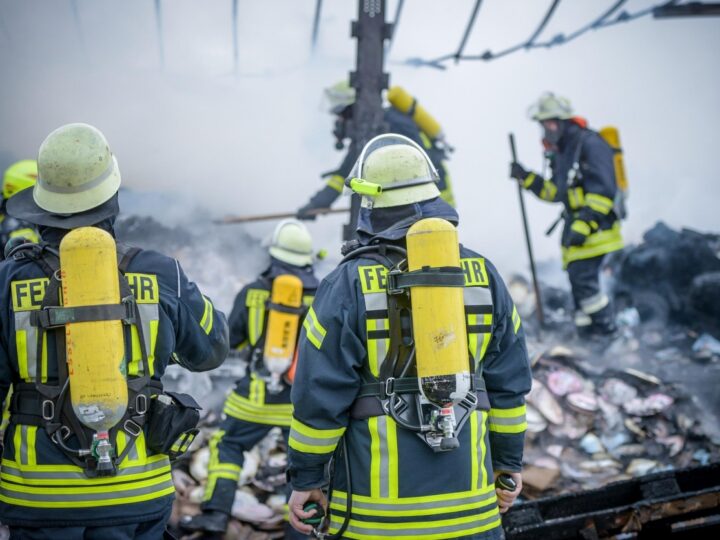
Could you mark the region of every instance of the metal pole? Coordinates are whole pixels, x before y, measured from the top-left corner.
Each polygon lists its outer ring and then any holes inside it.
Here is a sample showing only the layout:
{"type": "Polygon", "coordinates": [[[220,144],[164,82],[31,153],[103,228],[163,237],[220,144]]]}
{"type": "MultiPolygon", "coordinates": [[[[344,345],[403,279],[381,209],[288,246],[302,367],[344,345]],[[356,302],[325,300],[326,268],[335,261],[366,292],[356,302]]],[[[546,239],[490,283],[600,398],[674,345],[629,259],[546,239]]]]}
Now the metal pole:
{"type": "MultiPolygon", "coordinates": [[[[524,202],[523,189],[519,181],[518,184],[518,193],[526,243],[530,264],[531,273],[536,300],[536,312],[541,329],[544,325],[544,315],[540,290],[537,278],[535,265],[528,223],[526,210],[524,202]]],[[[514,135],[510,132],[509,139],[513,163],[517,161],[514,135]]]]}
{"type": "MultiPolygon", "coordinates": [[[[356,70],[350,74],[350,85],[356,89],[356,97],[348,127],[351,139],[350,154],[357,156],[368,141],[373,137],[386,130],[382,105],[382,90],[388,86],[388,74],[383,72],[384,60],[384,41],[390,37],[391,25],[385,23],[385,0],[358,0],[358,20],[352,23],[351,34],[357,41],[356,70]]],[[[343,228],[343,239],[348,240],[354,236],[360,207],[360,197],[354,194],[351,201],[351,214],[349,223],[343,228]]]]}
{"type": "Polygon", "coordinates": [[[163,71],[165,64],[163,34],[162,15],[162,11],[161,0],[154,0],[155,7],[156,25],[158,36],[159,53],[160,67],[163,71]]]}
{"type": "Polygon", "coordinates": [[[233,0],[232,5],[232,28],[233,50],[233,65],[234,73],[237,74],[239,67],[239,54],[238,31],[238,0],[233,0]]]}
{"type": "Polygon", "coordinates": [[[322,6],[322,0],[316,0],[316,7],[314,16],[312,33],[311,42],[311,52],[314,52],[316,47],[319,31],[319,26],[321,14],[322,6]]]}

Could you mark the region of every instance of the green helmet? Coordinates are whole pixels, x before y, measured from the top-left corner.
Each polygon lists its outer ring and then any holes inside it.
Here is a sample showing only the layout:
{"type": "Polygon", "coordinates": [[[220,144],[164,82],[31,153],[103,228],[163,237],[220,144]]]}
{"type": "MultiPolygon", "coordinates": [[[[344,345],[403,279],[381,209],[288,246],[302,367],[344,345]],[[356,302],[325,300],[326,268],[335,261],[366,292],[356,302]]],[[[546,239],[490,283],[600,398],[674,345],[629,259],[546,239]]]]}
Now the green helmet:
{"type": "Polygon", "coordinates": [[[356,97],[356,90],[351,86],[347,80],[342,80],[324,90],[324,95],[328,105],[329,112],[333,114],[339,114],[344,109],[350,105],[354,104],[356,97]]]}
{"type": "Polygon", "coordinates": [[[38,179],[33,192],[34,201],[41,208],[51,214],[75,214],[95,208],[112,198],[117,192],[121,182],[121,178],[117,162],[110,150],[106,138],[98,129],[88,124],[76,123],[64,125],[52,132],[41,144],[38,155],[38,179]]]}
{"type": "Polygon", "coordinates": [[[363,206],[367,208],[386,208],[419,202],[439,197],[440,193],[436,184],[439,178],[437,171],[427,155],[421,147],[411,139],[401,135],[391,133],[377,136],[366,144],[356,162],[346,183],[354,192],[363,195],[363,206]]]}
{"type": "Polygon", "coordinates": [[[313,264],[313,255],[312,238],[306,226],[301,222],[295,219],[288,219],[280,222],[276,227],[273,234],[269,249],[270,255],[279,260],[295,266],[305,266],[313,264]]]}
{"type": "Polygon", "coordinates": [[[540,122],[551,119],[559,119],[563,120],[572,118],[574,114],[570,101],[566,98],[557,96],[551,92],[547,92],[540,97],[538,101],[529,108],[528,113],[531,119],[540,122]]]}
{"type": "Polygon", "coordinates": [[[8,199],[18,192],[34,185],[38,176],[37,163],[35,160],[22,160],[11,165],[4,173],[2,189],[2,195],[4,199],[8,199]]]}

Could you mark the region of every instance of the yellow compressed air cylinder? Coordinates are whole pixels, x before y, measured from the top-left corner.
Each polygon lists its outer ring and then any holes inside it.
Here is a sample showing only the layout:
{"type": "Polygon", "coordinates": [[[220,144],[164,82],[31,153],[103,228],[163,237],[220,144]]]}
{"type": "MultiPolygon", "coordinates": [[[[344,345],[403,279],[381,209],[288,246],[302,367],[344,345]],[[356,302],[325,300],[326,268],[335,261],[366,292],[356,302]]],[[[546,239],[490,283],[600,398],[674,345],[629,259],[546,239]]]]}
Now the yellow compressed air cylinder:
{"type": "Polygon", "coordinates": [[[271,374],[281,375],[287,371],[291,365],[294,357],[300,319],[300,313],[282,311],[282,306],[295,310],[302,305],[303,288],[302,281],[296,276],[287,274],[276,277],[273,282],[271,296],[271,304],[269,310],[263,361],[271,374]]]}
{"type": "MultiPolygon", "coordinates": [[[[415,344],[417,372],[421,389],[428,400],[442,406],[458,402],[465,397],[470,388],[469,356],[462,287],[414,286],[410,290],[412,310],[413,335],[415,344]]],[[[460,267],[459,245],[455,227],[447,221],[439,218],[428,218],[416,222],[409,230],[407,236],[408,270],[413,271],[427,268],[460,267]]]]}
{"type": "Polygon", "coordinates": [[[431,139],[436,139],[442,137],[442,128],[438,121],[421,105],[417,101],[416,99],[400,86],[392,86],[387,93],[387,99],[393,106],[405,114],[409,114],[414,107],[412,118],[418,127],[431,139]]]}
{"type": "MultiPolygon", "coordinates": [[[[71,402],[75,415],[85,426],[98,432],[107,431],[118,423],[125,413],[128,403],[123,328],[120,320],[67,323],[65,327],[67,363],[71,402]]],[[[88,306],[120,303],[120,294],[115,241],[109,233],[95,227],[82,227],[69,232],[60,243],[60,260],[63,303],[64,307],[88,306]]]]}
{"type": "Polygon", "coordinates": [[[620,141],[619,132],[617,128],[613,126],[604,126],[599,132],[602,138],[610,145],[614,152],[614,157],[613,157],[616,179],[616,183],[619,189],[625,192],[628,190],[628,182],[625,169],[623,153],[620,141]]]}

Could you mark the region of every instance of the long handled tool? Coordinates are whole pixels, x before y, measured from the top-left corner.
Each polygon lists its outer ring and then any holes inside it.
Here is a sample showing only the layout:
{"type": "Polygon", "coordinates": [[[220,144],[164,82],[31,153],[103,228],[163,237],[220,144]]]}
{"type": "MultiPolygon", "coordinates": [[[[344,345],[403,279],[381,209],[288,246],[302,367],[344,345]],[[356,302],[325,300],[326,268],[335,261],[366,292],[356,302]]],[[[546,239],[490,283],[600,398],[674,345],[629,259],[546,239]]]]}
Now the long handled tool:
{"type": "MultiPolygon", "coordinates": [[[[230,224],[254,222],[292,218],[296,217],[297,212],[289,212],[287,213],[280,213],[246,216],[228,216],[218,220],[214,220],[213,223],[218,224],[230,224]]],[[[349,212],[350,208],[340,208],[338,209],[324,208],[317,209],[308,211],[307,214],[315,216],[322,215],[345,213],[349,212]]]]}
{"type": "MultiPolygon", "coordinates": [[[[539,284],[537,279],[536,270],[526,212],[521,184],[518,181],[518,192],[526,242],[529,259],[532,278],[536,301],[536,312],[540,326],[543,327],[545,323],[539,284]]],[[[515,142],[514,135],[510,132],[509,140],[513,163],[517,161],[515,142]]]]}

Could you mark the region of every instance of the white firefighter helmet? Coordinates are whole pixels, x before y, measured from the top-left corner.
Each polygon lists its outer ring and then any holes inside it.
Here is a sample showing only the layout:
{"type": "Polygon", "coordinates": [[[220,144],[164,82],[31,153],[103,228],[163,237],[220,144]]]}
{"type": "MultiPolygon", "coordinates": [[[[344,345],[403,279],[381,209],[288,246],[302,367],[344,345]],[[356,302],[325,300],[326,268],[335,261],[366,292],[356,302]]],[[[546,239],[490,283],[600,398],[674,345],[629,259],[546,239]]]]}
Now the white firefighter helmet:
{"type": "Polygon", "coordinates": [[[369,141],[363,149],[346,181],[346,185],[355,192],[363,196],[363,206],[367,208],[381,208],[399,206],[428,200],[441,196],[436,184],[439,178],[436,169],[423,149],[411,139],[401,135],[391,133],[377,136],[369,141]]]}
{"type": "Polygon", "coordinates": [[[329,87],[324,89],[324,97],[328,107],[328,112],[334,114],[338,114],[348,106],[354,104],[356,97],[356,92],[354,88],[350,86],[348,80],[344,79],[329,87]]]}
{"type": "Polygon", "coordinates": [[[269,252],[271,256],[279,260],[292,265],[301,267],[313,264],[313,253],[312,238],[306,226],[301,222],[295,219],[287,219],[279,222],[275,229],[270,243],[269,252]]]}
{"type": "Polygon", "coordinates": [[[42,209],[53,214],[75,214],[95,208],[112,198],[119,189],[121,178],[117,162],[110,150],[107,140],[99,130],[91,125],[80,123],[75,123],[62,126],[51,133],[41,144],[38,155],[38,177],[33,194],[34,201],[42,209]]]}
{"type": "Polygon", "coordinates": [[[574,113],[570,101],[566,98],[556,95],[551,92],[546,92],[540,97],[538,101],[529,108],[528,113],[529,117],[533,120],[541,122],[545,120],[554,119],[559,119],[563,120],[572,118],[574,113]]]}

